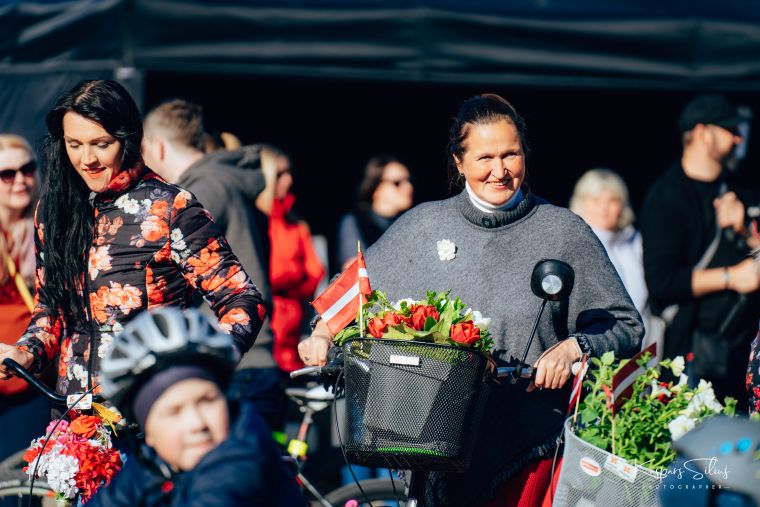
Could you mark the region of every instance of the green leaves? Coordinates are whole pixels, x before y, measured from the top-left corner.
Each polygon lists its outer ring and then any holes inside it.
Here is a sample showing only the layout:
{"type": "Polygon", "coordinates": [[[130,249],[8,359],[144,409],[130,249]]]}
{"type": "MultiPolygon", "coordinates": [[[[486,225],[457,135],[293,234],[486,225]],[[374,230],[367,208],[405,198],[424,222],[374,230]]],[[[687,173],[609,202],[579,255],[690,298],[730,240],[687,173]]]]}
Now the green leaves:
{"type": "MultiPolygon", "coordinates": [[[[612,413],[608,407],[602,386],[612,387],[612,377],[629,361],[623,360],[616,363],[612,352],[607,352],[600,358],[591,358],[591,366],[584,385],[588,392],[579,405],[579,420],[576,431],[580,438],[607,451],[612,452],[614,437],[615,454],[627,460],[656,470],[668,466],[676,456],[670,443],[675,434],[672,425],[676,419],[687,417],[697,422],[716,414],[716,404],[710,404],[712,389],[708,383],[701,383],[699,388],[688,387],[681,378],[678,384],[660,382],[658,366],[648,368],[634,381],[632,396],[617,409],[614,419],[614,431],[613,435],[612,413]]],[[[722,412],[728,415],[734,415],[736,401],[727,397],[722,412]]],[[[662,365],[676,371],[681,369],[682,359],[664,360],[662,365]]],[[[652,357],[646,355],[636,363],[644,366],[652,357]]]]}

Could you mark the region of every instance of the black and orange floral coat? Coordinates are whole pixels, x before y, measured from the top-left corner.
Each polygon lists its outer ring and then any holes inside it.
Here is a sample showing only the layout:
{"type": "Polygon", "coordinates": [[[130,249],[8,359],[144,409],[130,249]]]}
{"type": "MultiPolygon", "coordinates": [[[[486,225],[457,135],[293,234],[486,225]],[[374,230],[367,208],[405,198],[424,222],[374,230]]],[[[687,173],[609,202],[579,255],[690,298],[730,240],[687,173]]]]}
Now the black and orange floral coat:
{"type": "MultiPolygon", "coordinates": [[[[122,330],[124,324],[142,310],[165,305],[187,306],[194,290],[199,290],[215,312],[222,327],[233,335],[242,353],[251,348],[265,315],[260,294],[243,269],[211,216],[189,192],[166,182],[141,164],[137,167],[122,172],[112,180],[107,191],[94,196],[95,229],[93,242],[87,254],[88,271],[84,277],[89,319],[67,329],[63,318],[49,318],[45,300],[38,295],[30,326],[16,345],[34,354],[33,371],[39,371],[59,355],[57,391],[63,394],[80,393],[87,389],[90,381],[97,383],[99,364],[114,336],[122,330]]],[[[44,285],[44,265],[41,258],[45,223],[36,223],[35,247],[37,258],[36,286],[44,285]]]]}

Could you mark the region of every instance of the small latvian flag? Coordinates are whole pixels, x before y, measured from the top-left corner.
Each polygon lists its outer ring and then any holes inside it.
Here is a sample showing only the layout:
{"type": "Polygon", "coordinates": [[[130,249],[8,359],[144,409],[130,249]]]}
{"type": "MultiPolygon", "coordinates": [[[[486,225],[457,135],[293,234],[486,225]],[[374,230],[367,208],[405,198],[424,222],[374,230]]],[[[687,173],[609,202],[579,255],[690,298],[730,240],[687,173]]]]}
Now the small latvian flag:
{"type": "Polygon", "coordinates": [[[362,295],[361,302],[365,301],[363,297],[371,295],[372,291],[363,255],[360,251],[357,257],[341,275],[318,297],[311,304],[320,315],[322,319],[327,325],[330,331],[334,335],[351,323],[357,317],[360,301],[360,294],[362,295]]]}
{"type": "Polygon", "coordinates": [[[649,368],[657,364],[656,343],[652,344],[637,354],[628,362],[623,366],[619,372],[615,374],[612,380],[612,394],[614,402],[614,406],[616,410],[630,397],[633,389],[632,385],[638,376],[644,373],[645,369],[649,368]],[[647,352],[651,355],[651,359],[643,366],[638,366],[637,361],[647,352]]]}
{"type": "Polygon", "coordinates": [[[588,358],[586,354],[584,354],[580,363],[579,369],[575,377],[572,388],[567,413],[568,415],[572,413],[582,390],[582,386],[585,375],[588,369],[588,358]]]}

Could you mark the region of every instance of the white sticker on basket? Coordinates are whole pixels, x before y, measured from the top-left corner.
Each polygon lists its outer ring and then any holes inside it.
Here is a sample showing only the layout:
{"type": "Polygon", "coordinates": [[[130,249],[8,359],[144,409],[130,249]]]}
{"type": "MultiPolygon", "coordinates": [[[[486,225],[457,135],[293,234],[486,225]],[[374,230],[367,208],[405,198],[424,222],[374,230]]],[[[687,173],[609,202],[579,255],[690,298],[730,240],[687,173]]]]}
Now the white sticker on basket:
{"type": "Polygon", "coordinates": [[[638,471],[636,467],[630,464],[624,459],[614,455],[609,455],[605,462],[604,468],[624,479],[632,483],[634,482],[638,471]]]}
{"type": "Polygon", "coordinates": [[[602,469],[598,462],[593,459],[589,457],[583,457],[580,461],[580,468],[586,473],[591,476],[595,477],[601,474],[602,469]]]}
{"type": "Polygon", "coordinates": [[[80,392],[75,394],[71,394],[67,396],[67,405],[69,409],[74,410],[88,410],[92,408],[92,394],[89,393],[83,396],[80,392]]]}
{"type": "Polygon", "coordinates": [[[420,366],[420,357],[414,356],[409,356],[395,355],[391,354],[389,358],[389,363],[392,364],[412,366],[420,366]]]}

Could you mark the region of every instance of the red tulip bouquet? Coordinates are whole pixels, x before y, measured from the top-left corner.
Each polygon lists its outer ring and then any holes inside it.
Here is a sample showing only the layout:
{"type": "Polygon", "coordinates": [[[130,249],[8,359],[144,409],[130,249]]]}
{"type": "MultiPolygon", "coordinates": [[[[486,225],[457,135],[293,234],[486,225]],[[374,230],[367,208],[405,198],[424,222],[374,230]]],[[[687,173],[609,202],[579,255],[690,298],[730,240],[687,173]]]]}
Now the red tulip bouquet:
{"type": "Polygon", "coordinates": [[[483,317],[480,313],[469,308],[458,298],[450,298],[450,291],[440,293],[428,290],[426,300],[403,299],[397,302],[390,302],[384,293],[375,290],[361,309],[362,315],[355,322],[338,333],[334,340],[337,345],[342,345],[345,341],[362,336],[395,340],[410,340],[474,348],[487,354],[494,344],[488,329],[489,319],[483,317]],[[360,321],[364,329],[360,329],[360,321]]]}

